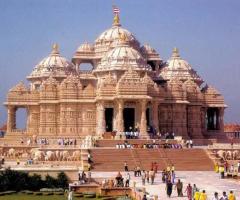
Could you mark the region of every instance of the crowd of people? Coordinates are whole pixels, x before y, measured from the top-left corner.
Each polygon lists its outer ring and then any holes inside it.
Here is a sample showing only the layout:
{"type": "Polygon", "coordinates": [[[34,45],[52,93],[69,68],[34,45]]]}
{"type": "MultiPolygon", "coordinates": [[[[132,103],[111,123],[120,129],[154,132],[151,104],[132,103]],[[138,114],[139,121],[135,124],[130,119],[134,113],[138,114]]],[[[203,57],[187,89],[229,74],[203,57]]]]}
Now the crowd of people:
{"type": "Polygon", "coordinates": [[[166,149],[167,148],[182,149],[183,148],[181,144],[177,143],[173,144],[175,143],[170,144],[172,143],[166,143],[168,142],[162,143],[156,143],[156,142],[154,139],[152,143],[140,144],[130,144],[127,140],[125,141],[123,142],[125,143],[120,143],[116,144],[116,148],[119,149],[123,149],[140,148],[149,149],[164,148],[166,149]]]}
{"type": "MultiPolygon", "coordinates": [[[[166,187],[166,193],[169,198],[171,197],[174,190],[176,191],[178,197],[182,197],[187,196],[187,200],[205,200],[209,199],[207,195],[206,190],[201,190],[196,186],[198,185],[194,184],[188,183],[185,188],[183,183],[180,178],[176,181],[175,165],[169,165],[161,172],[162,178],[162,182],[165,183],[166,187]]],[[[133,170],[135,178],[136,177],[140,177],[142,181],[142,183],[143,187],[146,183],[150,184],[154,184],[154,179],[158,172],[158,166],[156,162],[152,162],[151,165],[151,170],[149,171],[141,170],[140,166],[136,166],[133,170]]],[[[123,177],[119,171],[118,175],[116,177],[116,181],[114,185],[112,186],[121,187],[129,187],[130,177],[129,168],[127,162],[125,162],[124,165],[124,170],[126,173],[126,178],[123,177]]],[[[229,192],[228,196],[224,190],[221,197],[216,191],[214,194],[212,200],[236,200],[236,198],[233,192],[234,191],[229,191],[229,192]]],[[[142,199],[146,198],[145,194],[142,199]]]]}
{"type": "Polygon", "coordinates": [[[32,145],[49,145],[51,143],[55,143],[60,146],[68,146],[72,145],[76,146],[77,145],[77,141],[76,138],[58,138],[57,141],[55,139],[51,141],[51,139],[45,138],[26,138],[28,139],[21,138],[20,144],[21,143],[23,145],[25,144],[29,146],[32,145]]]}
{"type": "Polygon", "coordinates": [[[79,171],[78,174],[78,180],[79,184],[90,183],[91,181],[91,172],[89,169],[87,173],[84,171],[79,171]]]}
{"type": "Polygon", "coordinates": [[[76,138],[59,138],[57,141],[58,145],[61,146],[65,146],[72,145],[76,146],[77,145],[77,141],[76,138]]]}
{"type": "Polygon", "coordinates": [[[240,172],[240,160],[238,163],[234,164],[229,164],[226,160],[219,163],[215,163],[214,170],[215,172],[220,174],[220,178],[222,179],[226,177],[224,176],[230,176],[234,178],[234,177],[238,177],[238,175],[240,172]]]}

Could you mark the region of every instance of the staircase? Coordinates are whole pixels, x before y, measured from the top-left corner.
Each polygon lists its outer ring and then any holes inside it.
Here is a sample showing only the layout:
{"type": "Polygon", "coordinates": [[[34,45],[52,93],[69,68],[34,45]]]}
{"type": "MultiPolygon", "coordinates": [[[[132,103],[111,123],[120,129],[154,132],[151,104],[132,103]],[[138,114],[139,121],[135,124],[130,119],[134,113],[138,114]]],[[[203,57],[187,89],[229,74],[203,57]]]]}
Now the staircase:
{"type": "Polygon", "coordinates": [[[140,149],[108,149],[99,148],[93,149],[91,151],[92,158],[94,163],[93,168],[94,171],[124,171],[124,162],[128,162],[129,170],[133,170],[133,168],[140,165],[141,169],[150,170],[152,162],[157,162],[159,170],[165,169],[167,165],[174,165],[176,170],[185,171],[209,171],[213,170],[213,164],[212,160],[208,156],[204,149],[140,149]]]}

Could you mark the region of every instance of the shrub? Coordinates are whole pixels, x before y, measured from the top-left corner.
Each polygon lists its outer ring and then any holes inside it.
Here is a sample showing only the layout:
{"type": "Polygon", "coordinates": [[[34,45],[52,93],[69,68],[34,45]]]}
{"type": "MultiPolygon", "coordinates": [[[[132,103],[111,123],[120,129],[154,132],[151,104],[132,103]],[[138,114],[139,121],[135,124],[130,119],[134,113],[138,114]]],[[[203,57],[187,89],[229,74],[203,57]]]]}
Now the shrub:
{"type": "Polygon", "coordinates": [[[61,188],[65,188],[64,189],[68,187],[68,178],[64,172],[60,172],[57,177],[56,184],[57,182],[57,187],[61,188]]]}
{"type": "Polygon", "coordinates": [[[57,184],[57,180],[49,175],[47,175],[45,179],[45,186],[48,188],[55,188],[57,184]]]}
{"type": "Polygon", "coordinates": [[[29,173],[16,171],[9,168],[5,170],[0,172],[0,192],[8,191],[12,190],[17,191],[17,192],[22,191],[22,193],[29,193],[29,191],[37,191],[41,188],[47,187],[48,188],[53,188],[57,189],[53,191],[57,191],[62,192],[65,190],[62,190],[65,188],[67,188],[68,184],[68,178],[64,172],[59,173],[57,179],[54,178],[48,175],[46,176],[45,180],[42,179],[40,175],[35,174],[31,176],[28,174],[29,173]],[[64,188],[60,189],[58,188],[64,188]]]}
{"type": "Polygon", "coordinates": [[[34,174],[33,176],[29,176],[29,184],[30,182],[28,189],[31,190],[36,191],[40,189],[38,188],[42,188],[44,185],[44,181],[42,180],[40,175],[34,174]]]}

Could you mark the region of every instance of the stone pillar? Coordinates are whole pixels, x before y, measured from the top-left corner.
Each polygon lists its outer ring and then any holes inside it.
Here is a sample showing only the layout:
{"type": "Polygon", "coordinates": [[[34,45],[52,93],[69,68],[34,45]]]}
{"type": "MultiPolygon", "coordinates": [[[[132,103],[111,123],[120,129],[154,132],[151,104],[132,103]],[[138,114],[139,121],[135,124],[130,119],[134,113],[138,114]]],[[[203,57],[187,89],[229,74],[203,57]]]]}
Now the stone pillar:
{"type": "Polygon", "coordinates": [[[30,131],[31,123],[31,119],[32,117],[28,106],[26,109],[27,116],[26,127],[26,132],[29,133],[30,131]]]}
{"type": "Polygon", "coordinates": [[[14,130],[16,127],[16,108],[12,106],[8,106],[8,111],[7,126],[7,132],[11,132],[13,128],[14,130]]]}
{"type": "Polygon", "coordinates": [[[118,121],[117,125],[118,129],[117,131],[119,132],[123,132],[124,130],[124,123],[123,116],[124,102],[123,100],[118,100],[118,109],[117,120],[118,118],[117,122],[118,121]]]}
{"type": "Polygon", "coordinates": [[[118,129],[117,124],[118,120],[117,116],[118,117],[117,113],[117,109],[116,109],[118,105],[114,105],[113,112],[113,131],[116,131],[118,129]]]}
{"type": "Polygon", "coordinates": [[[159,102],[157,101],[153,101],[152,104],[152,110],[153,124],[154,128],[156,128],[156,131],[159,132],[159,125],[158,110],[159,102]]]}
{"type": "Polygon", "coordinates": [[[140,137],[148,137],[147,132],[147,128],[146,113],[146,106],[147,102],[145,99],[140,102],[141,108],[141,114],[140,129],[140,137]]]}
{"type": "Polygon", "coordinates": [[[224,132],[224,108],[222,107],[223,108],[219,108],[219,130],[222,132],[224,132]]]}
{"type": "Polygon", "coordinates": [[[97,103],[97,134],[98,136],[102,136],[105,132],[106,131],[105,128],[105,113],[104,102],[101,101],[97,103]]]}

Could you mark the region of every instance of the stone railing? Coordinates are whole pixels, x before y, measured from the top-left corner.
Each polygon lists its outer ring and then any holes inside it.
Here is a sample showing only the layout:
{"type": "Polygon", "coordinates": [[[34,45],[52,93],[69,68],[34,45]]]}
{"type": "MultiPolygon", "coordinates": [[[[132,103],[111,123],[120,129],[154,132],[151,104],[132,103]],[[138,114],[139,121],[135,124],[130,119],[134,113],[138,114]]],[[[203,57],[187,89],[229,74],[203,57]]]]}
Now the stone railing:
{"type": "Polygon", "coordinates": [[[17,133],[26,134],[27,132],[27,130],[25,129],[13,129],[12,128],[11,133],[17,133]]]}
{"type": "Polygon", "coordinates": [[[240,149],[240,144],[236,144],[222,143],[215,143],[211,145],[208,145],[208,148],[211,149],[240,149]]]}
{"type": "Polygon", "coordinates": [[[34,102],[39,101],[39,93],[31,93],[27,92],[21,93],[11,93],[11,92],[8,94],[7,101],[12,102],[18,101],[25,102],[34,102]]]}
{"type": "Polygon", "coordinates": [[[240,131],[237,131],[233,132],[225,132],[225,133],[227,137],[227,138],[234,139],[240,139],[240,131]]]}

